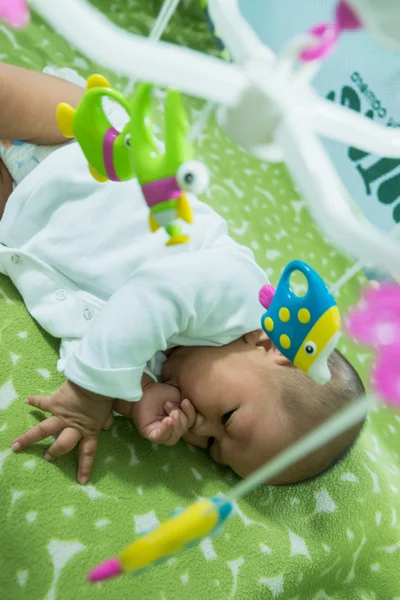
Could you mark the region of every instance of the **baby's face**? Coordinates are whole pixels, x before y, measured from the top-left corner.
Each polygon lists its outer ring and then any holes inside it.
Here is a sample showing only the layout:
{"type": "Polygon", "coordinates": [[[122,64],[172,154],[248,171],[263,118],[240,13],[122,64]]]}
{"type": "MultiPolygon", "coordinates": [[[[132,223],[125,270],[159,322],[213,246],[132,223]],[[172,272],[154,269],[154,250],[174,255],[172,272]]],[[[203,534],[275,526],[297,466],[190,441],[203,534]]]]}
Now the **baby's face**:
{"type": "MultiPolygon", "coordinates": [[[[245,477],[290,443],[293,434],[285,421],[284,413],[280,405],[279,382],[283,380],[277,370],[287,368],[287,361],[275,348],[261,330],[246,335],[230,344],[222,347],[180,347],[172,352],[163,369],[163,381],[179,387],[183,399],[188,397],[197,412],[194,425],[184,439],[189,443],[209,450],[210,455],[216,462],[229,466],[241,477],[245,477]]],[[[270,483],[280,483],[276,480],[270,483]]]]}

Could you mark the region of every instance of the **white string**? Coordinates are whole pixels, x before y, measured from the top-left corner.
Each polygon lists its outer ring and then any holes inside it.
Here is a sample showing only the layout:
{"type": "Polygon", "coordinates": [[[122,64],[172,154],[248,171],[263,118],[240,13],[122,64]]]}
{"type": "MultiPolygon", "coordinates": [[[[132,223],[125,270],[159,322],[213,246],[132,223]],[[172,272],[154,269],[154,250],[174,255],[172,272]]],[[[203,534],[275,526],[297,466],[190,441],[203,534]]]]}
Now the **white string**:
{"type": "Polygon", "coordinates": [[[330,289],[330,293],[335,296],[341,288],[361,270],[363,269],[365,265],[363,261],[358,261],[347,270],[342,276],[330,289]]]}
{"type": "Polygon", "coordinates": [[[279,66],[279,70],[287,75],[293,72],[295,65],[298,60],[300,53],[318,43],[315,37],[307,33],[302,33],[291,38],[286,44],[279,55],[277,57],[277,63],[279,66]]]}
{"type": "Polygon", "coordinates": [[[200,112],[198,119],[192,125],[188,134],[187,138],[188,142],[193,143],[201,133],[206,125],[209,118],[213,112],[216,106],[214,102],[209,101],[205,102],[200,112]]]}
{"type": "Polygon", "coordinates": [[[150,35],[150,39],[159,40],[178,6],[180,0],[165,0],[162,6],[159,14],[152,28],[150,35]]]}
{"type": "MultiPolygon", "coordinates": [[[[330,291],[334,297],[342,287],[360,271],[367,266],[363,261],[358,261],[343,274],[336,283],[331,286],[330,291]]],[[[395,237],[400,230],[400,223],[398,223],[389,234],[389,237],[395,237]]]]}
{"type": "MultiPolygon", "coordinates": [[[[149,39],[159,41],[168,24],[179,4],[180,0],[164,0],[163,4],[155,22],[154,23],[149,36],[149,39]]],[[[126,86],[124,91],[124,95],[128,95],[132,93],[135,83],[135,79],[131,79],[126,86]]]]}
{"type": "Polygon", "coordinates": [[[261,467],[254,473],[232,488],[227,495],[229,499],[237,500],[252,491],[259,486],[269,481],[306,456],[310,454],[363,420],[369,409],[376,405],[376,400],[370,396],[365,396],[354,401],[343,409],[331,417],[321,425],[310,432],[298,441],[287,448],[261,467]]]}
{"type": "MultiPolygon", "coordinates": [[[[180,0],[165,0],[150,33],[149,38],[156,41],[160,39],[165,29],[173,15],[179,4],[180,0]]],[[[206,125],[209,118],[217,105],[213,102],[209,101],[204,104],[197,120],[192,126],[190,130],[187,138],[189,142],[193,143],[201,133],[206,125]]],[[[135,79],[131,79],[128,83],[124,91],[124,95],[130,95],[134,89],[135,79]]]]}

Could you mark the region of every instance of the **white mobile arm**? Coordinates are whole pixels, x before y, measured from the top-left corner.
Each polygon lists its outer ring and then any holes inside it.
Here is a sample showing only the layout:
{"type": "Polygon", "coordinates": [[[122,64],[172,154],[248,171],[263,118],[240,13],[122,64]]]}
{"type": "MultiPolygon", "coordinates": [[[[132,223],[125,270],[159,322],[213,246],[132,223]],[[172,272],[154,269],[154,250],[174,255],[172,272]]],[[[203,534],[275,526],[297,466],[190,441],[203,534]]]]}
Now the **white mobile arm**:
{"type": "Polygon", "coordinates": [[[400,158],[400,130],[383,126],[348,108],[337,105],[332,102],[321,99],[316,99],[312,116],[314,123],[315,130],[321,135],[326,137],[360,149],[372,154],[380,155],[386,158],[400,158]]]}
{"type": "Polygon", "coordinates": [[[350,198],[317,136],[322,135],[385,157],[400,157],[400,138],[398,132],[380,126],[354,112],[322,99],[310,87],[308,73],[294,70],[288,50],[282,59],[276,56],[260,41],[239,11],[237,0],[209,0],[209,9],[216,28],[231,54],[240,62],[236,65],[184,48],[161,42],[153,41],[127,33],[111,23],[98,11],[83,0],[52,2],[45,0],[31,0],[31,5],[62,35],[93,60],[129,77],[146,80],[162,86],[171,87],[220,105],[221,121],[234,139],[258,157],[273,160],[285,159],[307,202],[320,228],[337,246],[352,257],[374,264],[386,271],[400,273],[400,246],[381,232],[358,217],[352,209],[350,198]]]}
{"type": "Polygon", "coordinates": [[[240,67],[195,51],[163,42],[155,41],[128,33],[110,22],[104,15],[84,0],[62,0],[58,1],[40,0],[30,0],[30,5],[62,36],[69,40],[74,46],[93,60],[117,73],[133,78],[151,82],[157,85],[176,88],[188,94],[213,101],[219,104],[233,104],[246,87],[246,78],[240,67]]]}

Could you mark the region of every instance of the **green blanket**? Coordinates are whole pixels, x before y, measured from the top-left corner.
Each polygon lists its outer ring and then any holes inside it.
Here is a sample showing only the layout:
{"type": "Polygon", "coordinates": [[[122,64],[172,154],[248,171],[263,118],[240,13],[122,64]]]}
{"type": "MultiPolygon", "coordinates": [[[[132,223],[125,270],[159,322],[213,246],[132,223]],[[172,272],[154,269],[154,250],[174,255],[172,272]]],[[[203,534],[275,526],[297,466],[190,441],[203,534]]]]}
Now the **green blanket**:
{"type": "MultiPolygon", "coordinates": [[[[260,599],[299,600],[400,600],[400,456],[399,443],[400,417],[383,408],[372,414],[356,447],[339,467],[312,483],[280,488],[264,487],[239,503],[237,513],[218,538],[210,539],[137,577],[126,576],[94,587],[84,581],[88,569],[113,554],[141,532],[167,518],[175,507],[188,505],[197,498],[227,492],[235,480],[231,472],[212,463],[205,454],[182,443],[172,448],[153,446],[139,437],[130,422],[121,418],[101,438],[100,448],[90,484],[82,487],[76,483],[76,457],[69,455],[51,464],[41,459],[45,443],[15,456],[9,447],[13,438],[44,417],[23,403],[27,394],[48,394],[63,381],[55,369],[58,343],[41,330],[29,316],[17,292],[5,277],[0,277],[0,495],[3,508],[0,517],[0,600],[140,599],[171,600],[190,597],[195,600],[260,599]]],[[[208,201],[227,219],[233,236],[250,246],[274,283],[285,264],[296,257],[306,260],[331,283],[348,267],[347,261],[322,239],[283,167],[263,164],[238,149],[212,120],[198,142],[198,156],[208,162],[213,176],[208,201]]],[[[83,75],[102,70],[80,55],[36,17],[27,30],[17,34],[0,25],[0,59],[39,70],[49,64],[75,68],[83,75]]],[[[169,27],[167,37],[208,51],[214,47],[199,7],[184,3],[169,27]]],[[[111,3],[95,1],[119,24],[146,35],[160,2],[115,0],[111,3]]],[[[340,347],[365,376],[369,360],[367,352],[344,339],[340,347]]],[[[343,312],[359,298],[361,278],[353,280],[337,299],[343,312]]],[[[191,99],[188,104],[193,119],[202,104],[191,99]]]]}

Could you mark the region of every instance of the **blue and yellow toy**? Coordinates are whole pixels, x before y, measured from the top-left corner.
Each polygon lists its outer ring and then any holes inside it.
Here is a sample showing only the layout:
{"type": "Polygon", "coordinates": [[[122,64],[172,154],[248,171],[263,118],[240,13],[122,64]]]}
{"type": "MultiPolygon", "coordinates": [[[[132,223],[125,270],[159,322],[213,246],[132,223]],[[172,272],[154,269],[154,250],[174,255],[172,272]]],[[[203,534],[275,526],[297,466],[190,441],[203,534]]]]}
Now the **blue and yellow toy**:
{"type": "Polygon", "coordinates": [[[90,582],[98,582],[129,572],[138,573],[150,566],[158,564],[166,560],[181,550],[196,545],[206,536],[218,533],[223,524],[234,512],[234,503],[227,498],[219,497],[214,497],[193,504],[153,530],[141,537],[123,550],[118,556],[110,559],[99,565],[90,572],[88,578],[90,582]]]}
{"type": "Polygon", "coordinates": [[[335,300],[322,279],[310,266],[298,259],[288,264],[285,268],[276,289],[271,285],[267,285],[262,288],[259,295],[260,303],[269,310],[262,316],[261,323],[263,329],[279,351],[297,367],[307,374],[319,385],[323,385],[329,382],[331,375],[328,365],[328,358],[334,350],[340,336],[341,323],[340,314],[335,300]],[[308,288],[306,294],[302,296],[297,296],[290,286],[290,277],[295,271],[299,271],[307,278],[308,288]]]}

